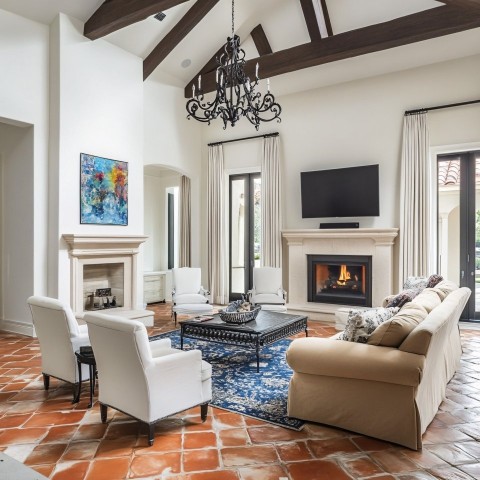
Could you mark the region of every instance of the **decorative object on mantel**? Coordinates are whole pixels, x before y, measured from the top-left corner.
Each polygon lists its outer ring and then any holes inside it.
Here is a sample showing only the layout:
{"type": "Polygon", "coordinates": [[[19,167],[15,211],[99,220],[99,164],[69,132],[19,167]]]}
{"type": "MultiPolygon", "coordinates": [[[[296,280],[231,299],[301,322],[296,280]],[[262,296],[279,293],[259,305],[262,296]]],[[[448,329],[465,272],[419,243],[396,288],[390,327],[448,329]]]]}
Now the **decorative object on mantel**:
{"type": "Polygon", "coordinates": [[[219,66],[216,71],[216,91],[214,100],[210,102],[205,99],[201,83],[201,74],[198,78],[198,88],[193,84],[192,89],[192,98],[187,102],[186,107],[188,114],[187,119],[193,118],[201,122],[210,124],[210,122],[218,117],[222,118],[225,130],[229,122],[232,128],[243,115],[258,129],[261,122],[280,121],[281,108],[270,91],[270,82],[267,78],[267,92],[263,98],[260,92],[255,91],[259,83],[259,64],[256,63],[255,78],[252,82],[245,72],[245,51],[240,48],[240,37],[235,34],[234,19],[234,0],[232,0],[232,36],[227,38],[227,42],[224,47],[224,51],[217,60],[219,66]]]}
{"type": "Polygon", "coordinates": [[[128,163],[81,153],[81,187],[80,224],[123,225],[128,225],[128,163]]]}

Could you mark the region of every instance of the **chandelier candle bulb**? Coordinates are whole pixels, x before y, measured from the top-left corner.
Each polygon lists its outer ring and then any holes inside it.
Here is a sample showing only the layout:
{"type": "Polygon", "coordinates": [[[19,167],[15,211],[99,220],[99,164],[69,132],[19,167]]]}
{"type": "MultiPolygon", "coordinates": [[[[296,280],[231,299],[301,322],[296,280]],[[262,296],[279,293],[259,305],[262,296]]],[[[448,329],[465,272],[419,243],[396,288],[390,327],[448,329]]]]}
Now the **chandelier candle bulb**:
{"type": "Polygon", "coordinates": [[[219,71],[217,67],[216,72],[216,84],[218,84],[219,76],[219,71]]]}
{"type": "Polygon", "coordinates": [[[193,83],[192,88],[192,97],[195,97],[195,86],[193,83]]]}
{"type": "Polygon", "coordinates": [[[198,80],[198,88],[200,92],[201,89],[201,75],[199,75],[198,80]]]}
{"type": "Polygon", "coordinates": [[[267,91],[270,92],[270,81],[271,80],[267,79],[267,91]]]}
{"type": "Polygon", "coordinates": [[[256,66],[256,71],[255,75],[257,80],[259,79],[259,64],[257,61],[256,66]]]}

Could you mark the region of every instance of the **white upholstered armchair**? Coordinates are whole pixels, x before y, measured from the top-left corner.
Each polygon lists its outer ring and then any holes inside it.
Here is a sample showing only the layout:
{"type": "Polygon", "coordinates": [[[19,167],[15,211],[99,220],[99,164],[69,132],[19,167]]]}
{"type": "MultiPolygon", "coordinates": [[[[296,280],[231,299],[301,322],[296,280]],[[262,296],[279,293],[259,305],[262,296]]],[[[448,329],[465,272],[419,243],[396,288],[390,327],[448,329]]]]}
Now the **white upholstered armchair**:
{"type": "Polygon", "coordinates": [[[282,288],[282,272],[281,268],[267,267],[259,267],[253,269],[253,288],[248,293],[249,302],[254,306],[261,305],[262,309],[269,310],[286,311],[286,296],[287,292],[282,288]]]}
{"type": "Polygon", "coordinates": [[[209,302],[208,296],[209,292],[204,289],[201,284],[201,268],[182,267],[172,269],[172,314],[176,325],[177,319],[177,313],[192,313],[207,314],[211,313],[213,309],[209,302]]]}
{"type": "Polygon", "coordinates": [[[184,351],[173,349],[169,338],[149,342],[145,326],[140,322],[106,314],[88,313],[85,317],[97,366],[99,386],[99,398],[102,423],[107,421],[107,406],[112,407],[149,425],[148,443],[153,446],[154,438],[154,424],[159,420],[192,407],[200,405],[202,422],[206,420],[208,405],[211,399],[211,365],[204,361],[200,350],[184,351]]]}
{"type": "MultiPolygon", "coordinates": [[[[77,362],[75,355],[75,351],[79,350],[80,346],[90,345],[90,342],[86,325],[79,325],[69,305],[55,299],[41,296],[31,296],[27,301],[31,311],[33,323],[40,345],[42,364],[42,371],[45,390],[49,390],[50,376],[74,384],[73,401],[78,401],[78,390],[80,389],[77,362]]],[[[87,365],[82,365],[82,381],[89,381],[89,371],[87,365]]]]}

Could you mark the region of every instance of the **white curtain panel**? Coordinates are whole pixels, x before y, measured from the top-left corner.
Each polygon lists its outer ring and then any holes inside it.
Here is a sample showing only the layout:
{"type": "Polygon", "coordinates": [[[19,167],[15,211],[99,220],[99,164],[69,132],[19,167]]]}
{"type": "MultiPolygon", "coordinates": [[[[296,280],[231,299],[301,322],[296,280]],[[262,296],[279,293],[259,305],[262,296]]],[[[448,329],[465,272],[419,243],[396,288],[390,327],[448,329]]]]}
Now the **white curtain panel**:
{"type": "Polygon", "coordinates": [[[428,272],[428,245],[429,207],[429,177],[428,172],[429,138],[426,113],[413,114],[404,116],[403,140],[401,172],[400,221],[399,281],[400,288],[408,276],[426,276],[428,272]]]}
{"type": "Polygon", "coordinates": [[[208,178],[208,200],[207,205],[208,227],[207,229],[208,233],[207,239],[208,245],[208,279],[210,292],[213,303],[220,304],[226,304],[228,300],[227,269],[226,240],[227,231],[225,223],[225,204],[224,166],[223,145],[214,145],[209,147],[208,178]]]}
{"type": "Polygon", "coordinates": [[[179,264],[180,267],[191,267],[191,183],[189,177],[183,175],[181,176],[180,189],[180,227],[179,231],[180,239],[179,264]]]}
{"type": "Polygon", "coordinates": [[[279,136],[264,138],[263,155],[261,165],[262,178],[261,195],[261,220],[262,230],[261,243],[261,260],[262,266],[275,267],[282,267],[282,244],[281,231],[282,225],[281,202],[281,169],[279,157],[279,136]]]}

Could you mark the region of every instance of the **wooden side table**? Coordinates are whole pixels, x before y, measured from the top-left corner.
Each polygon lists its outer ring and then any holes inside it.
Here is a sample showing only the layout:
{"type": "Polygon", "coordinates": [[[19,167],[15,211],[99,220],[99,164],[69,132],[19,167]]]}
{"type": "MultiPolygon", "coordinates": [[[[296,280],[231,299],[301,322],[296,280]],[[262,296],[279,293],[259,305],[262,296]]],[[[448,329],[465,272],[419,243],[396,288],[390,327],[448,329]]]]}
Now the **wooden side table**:
{"type": "Polygon", "coordinates": [[[80,351],[76,351],[75,354],[77,359],[77,363],[79,376],[79,387],[77,392],[77,396],[74,403],[78,403],[80,398],[81,387],[82,381],[82,364],[87,364],[89,367],[89,372],[90,402],[87,408],[91,408],[93,404],[93,397],[95,385],[96,373],[97,373],[96,366],[95,358],[93,353],[81,353],[80,351]]]}

